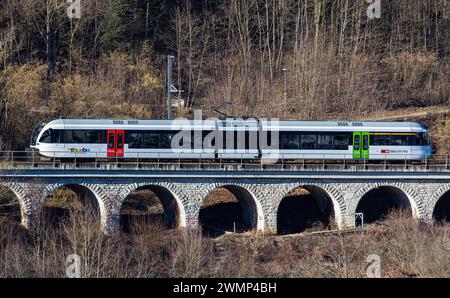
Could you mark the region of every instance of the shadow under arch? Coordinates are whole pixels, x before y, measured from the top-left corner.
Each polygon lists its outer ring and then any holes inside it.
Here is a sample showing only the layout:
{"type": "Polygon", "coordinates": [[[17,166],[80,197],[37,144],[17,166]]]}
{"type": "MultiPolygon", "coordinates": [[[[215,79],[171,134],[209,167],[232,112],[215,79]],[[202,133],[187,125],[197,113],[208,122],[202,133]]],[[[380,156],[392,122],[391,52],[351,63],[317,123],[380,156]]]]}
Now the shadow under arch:
{"type": "Polygon", "coordinates": [[[148,184],[150,185],[146,185],[140,186],[135,189],[126,196],[122,203],[120,214],[120,227],[123,232],[130,233],[135,225],[154,223],[152,224],[160,224],[169,229],[175,229],[183,226],[183,212],[181,204],[174,193],[164,186],[148,184]]]}
{"type": "Polygon", "coordinates": [[[0,184],[0,220],[4,220],[9,221],[16,223],[22,223],[23,219],[23,207],[19,197],[13,190],[5,185],[0,184]]]}
{"type": "MultiPolygon", "coordinates": [[[[413,208],[407,194],[399,188],[394,186],[378,186],[369,190],[362,196],[357,205],[356,209],[356,213],[362,213],[364,217],[364,222],[369,224],[377,221],[384,220],[392,210],[403,210],[413,214],[413,208]]],[[[357,226],[361,224],[360,222],[356,222],[357,226]]]]}
{"type": "Polygon", "coordinates": [[[450,222],[450,190],[448,190],[438,199],[434,207],[433,212],[433,218],[436,222],[441,223],[450,222]]]}
{"type": "Polygon", "coordinates": [[[228,184],[226,185],[219,185],[211,191],[208,194],[202,201],[202,205],[199,214],[199,222],[205,234],[216,236],[223,234],[227,231],[245,232],[252,230],[260,230],[264,229],[262,217],[262,209],[259,203],[253,194],[244,187],[239,185],[228,184]]]}
{"type": "Polygon", "coordinates": [[[329,193],[320,186],[310,185],[302,185],[294,188],[290,191],[281,199],[277,212],[277,228],[278,234],[284,235],[302,232],[308,229],[316,227],[319,229],[327,229],[331,228],[335,218],[335,214],[339,211],[339,206],[335,206],[335,203],[329,193]]]}
{"type": "Polygon", "coordinates": [[[77,184],[64,184],[56,187],[50,191],[45,200],[40,213],[41,216],[45,222],[55,227],[64,220],[68,219],[74,212],[92,217],[88,220],[93,220],[96,224],[100,225],[101,219],[102,205],[94,191],[85,185],[77,184]]]}

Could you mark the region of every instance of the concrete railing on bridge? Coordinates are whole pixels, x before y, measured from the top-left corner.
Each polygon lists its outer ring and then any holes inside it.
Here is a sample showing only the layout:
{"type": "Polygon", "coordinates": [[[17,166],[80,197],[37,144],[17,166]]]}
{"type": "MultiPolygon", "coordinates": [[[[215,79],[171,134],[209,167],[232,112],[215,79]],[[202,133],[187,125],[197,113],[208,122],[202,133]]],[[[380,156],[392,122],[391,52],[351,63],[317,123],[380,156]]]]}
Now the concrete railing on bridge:
{"type": "Polygon", "coordinates": [[[103,171],[108,170],[123,170],[171,171],[186,170],[193,171],[288,171],[294,172],[298,171],[363,172],[450,172],[449,155],[433,155],[423,160],[411,160],[404,154],[396,156],[394,160],[373,160],[368,159],[353,160],[349,155],[342,159],[331,159],[329,154],[321,158],[314,154],[314,159],[306,154],[299,155],[299,159],[295,160],[275,159],[270,160],[266,159],[247,160],[243,158],[231,160],[227,159],[214,159],[200,158],[193,160],[178,158],[173,159],[161,158],[148,159],[138,158],[124,158],[120,157],[112,158],[105,158],[95,157],[87,159],[81,154],[74,153],[72,160],[44,157],[34,151],[9,151],[0,153],[0,170],[91,170],[103,171]]]}

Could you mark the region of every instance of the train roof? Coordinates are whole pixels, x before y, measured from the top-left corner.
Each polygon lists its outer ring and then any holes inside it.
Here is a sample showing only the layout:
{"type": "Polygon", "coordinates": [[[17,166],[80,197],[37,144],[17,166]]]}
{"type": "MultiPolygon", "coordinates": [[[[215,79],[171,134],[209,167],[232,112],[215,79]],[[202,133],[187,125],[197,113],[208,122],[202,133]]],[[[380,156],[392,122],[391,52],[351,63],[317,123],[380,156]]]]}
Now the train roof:
{"type": "MultiPolygon", "coordinates": [[[[136,120],[132,119],[126,120],[102,119],[58,119],[47,124],[53,127],[60,128],[84,129],[85,128],[102,128],[107,127],[113,129],[141,129],[150,126],[159,129],[192,129],[197,127],[205,129],[214,129],[218,120],[220,126],[225,127],[231,125],[228,123],[240,123],[244,122],[249,123],[251,127],[258,121],[254,119],[246,120],[238,119],[216,120],[185,120],[181,119],[173,120],[136,120]]],[[[277,129],[281,131],[297,130],[312,131],[379,131],[414,132],[424,132],[428,130],[424,125],[414,122],[383,122],[335,121],[306,121],[284,120],[277,121],[271,120],[261,120],[262,129],[277,129]]]]}
{"type": "Polygon", "coordinates": [[[58,128],[85,129],[91,128],[94,129],[100,128],[121,129],[127,129],[131,130],[136,129],[144,129],[150,127],[157,129],[183,129],[185,128],[190,129],[198,127],[201,128],[209,128],[213,129],[215,126],[215,121],[211,120],[206,121],[190,120],[139,120],[131,119],[125,120],[103,119],[58,119],[47,124],[58,128]]]}
{"type": "Polygon", "coordinates": [[[346,121],[273,121],[263,122],[262,125],[272,129],[277,128],[281,131],[297,130],[314,131],[312,130],[326,131],[324,130],[333,131],[391,131],[395,130],[397,132],[422,132],[427,131],[427,128],[422,124],[414,122],[380,122],[372,121],[374,122],[346,121]]]}

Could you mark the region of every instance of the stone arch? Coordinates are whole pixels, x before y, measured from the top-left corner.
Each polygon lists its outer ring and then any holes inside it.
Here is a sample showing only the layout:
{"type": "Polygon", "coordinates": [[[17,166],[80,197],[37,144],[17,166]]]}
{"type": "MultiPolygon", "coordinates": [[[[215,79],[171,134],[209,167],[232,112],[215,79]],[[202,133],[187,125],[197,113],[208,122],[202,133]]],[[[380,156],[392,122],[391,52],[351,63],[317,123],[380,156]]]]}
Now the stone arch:
{"type": "Polygon", "coordinates": [[[40,204],[39,208],[38,213],[42,212],[42,208],[44,204],[45,198],[46,198],[59,188],[63,187],[67,187],[73,191],[79,196],[78,190],[86,190],[91,193],[94,197],[97,204],[98,209],[100,217],[100,226],[103,231],[107,230],[106,224],[107,220],[107,212],[105,206],[105,204],[108,200],[107,196],[100,186],[95,184],[72,182],[73,181],[68,181],[64,183],[49,184],[45,186],[45,190],[43,195],[44,201],[40,204]]]}
{"type": "Polygon", "coordinates": [[[433,220],[435,219],[434,217],[436,209],[437,208],[440,201],[446,194],[450,192],[450,184],[445,184],[441,186],[433,193],[433,194],[429,203],[429,207],[427,209],[428,211],[426,219],[433,220]]]}
{"type": "Polygon", "coordinates": [[[379,182],[375,183],[371,183],[363,184],[354,195],[351,201],[349,211],[350,216],[355,214],[359,204],[365,195],[371,191],[376,189],[385,188],[391,188],[399,191],[404,194],[411,208],[412,214],[414,218],[422,218],[424,214],[424,208],[423,201],[421,197],[415,190],[408,186],[404,184],[400,183],[394,183],[379,182]]]}
{"type": "Polygon", "coordinates": [[[276,226],[278,226],[278,218],[281,204],[284,198],[292,191],[299,188],[303,188],[307,190],[316,190],[326,195],[330,202],[334,219],[338,228],[341,228],[344,223],[343,220],[343,215],[346,214],[347,209],[347,205],[344,196],[333,186],[329,184],[323,183],[301,182],[297,182],[295,183],[287,184],[283,186],[276,196],[275,206],[276,208],[275,212],[277,216],[276,217],[276,226]]]}
{"type": "Polygon", "coordinates": [[[282,200],[288,193],[297,188],[315,187],[319,189],[325,193],[330,199],[333,205],[334,216],[338,228],[341,228],[344,223],[343,219],[343,215],[347,213],[347,204],[343,195],[333,186],[329,184],[321,183],[301,182],[290,184],[284,186],[279,192],[276,196],[276,200],[275,204],[276,208],[276,212],[278,212],[282,200]]]}
{"type": "Polygon", "coordinates": [[[18,201],[20,206],[21,220],[21,225],[27,228],[29,228],[31,224],[33,213],[33,201],[30,195],[30,193],[19,184],[15,183],[6,182],[1,182],[0,185],[1,185],[13,192],[16,197],[18,201]]]}
{"type": "MultiPolygon", "coordinates": [[[[255,195],[257,189],[257,185],[236,183],[230,182],[232,183],[213,183],[208,185],[205,190],[199,203],[199,210],[203,202],[208,196],[213,191],[220,188],[224,188],[231,192],[236,198],[239,202],[241,206],[243,213],[244,221],[247,222],[251,229],[262,231],[265,229],[265,222],[264,211],[261,203],[258,196],[255,195]]],[[[198,212],[197,218],[200,216],[200,212],[198,212]]]]}
{"type": "MultiPolygon", "coordinates": [[[[120,191],[118,200],[119,200],[118,204],[119,208],[117,216],[121,217],[120,216],[120,211],[124,202],[129,195],[134,191],[144,188],[149,188],[153,193],[155,189],[160,194],[154,193],[158,196],[164,195],[168,195],[172,198],[175,203],[176,207],[176,215],[168,215],[171,216],[176,216],[175,226],[179,228],[183,228],[187,226],[185,208],[183,200],[181,198],[182,191],[177,188],[177,187],[170,183],[158,182],[152,182],[146,182],[134,183],[126,186],[120,191]],[[157,188],[161,188],[159,192],[157,188]]],[[[165,200],[160,197],[160,200],[164,208],[166,214],[166,209],[169,203],[169,202],[165,200]]]]}

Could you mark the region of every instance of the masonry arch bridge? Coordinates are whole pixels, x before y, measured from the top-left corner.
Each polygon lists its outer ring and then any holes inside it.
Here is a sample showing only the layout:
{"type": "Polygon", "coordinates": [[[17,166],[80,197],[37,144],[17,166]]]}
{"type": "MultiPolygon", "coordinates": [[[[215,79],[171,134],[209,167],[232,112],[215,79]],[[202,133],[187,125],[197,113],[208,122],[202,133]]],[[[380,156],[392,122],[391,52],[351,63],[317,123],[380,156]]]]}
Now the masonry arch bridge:
{"type": "MultiPolygon", "coordinates": [[[[136,201],[136,193],[150,191],[161,203],[161,218],[168,228],[196,228],[204,226],[205,217],[214,215],[214,208],[202,208],[202,205],[215,190],[223,189],[234,197],[236,207],[245,230],[254,230],[272,233],[283,232],[281,226],[286,219],[282,212],[291,211],[287,202],[310,204],[304,208],[313,208],[314,212],[305,214],[295,213],[292,218],[296,220],[312,223],[319,221],[327,228],[347,228],[355,225],[355,213],[363,212],[368,222],[382,219],[386,210],[404,208],[415,218],[426,221],[448,219],[450,211],[450,173],[435,174],[425,173],[395,173],[387,172],[365,173],[293,172],[293,173],[262,171],[211,171],[200,169],[195,170],[151,171],[135,170],[85,171],[81,168],[75,171],[68,171],[63,169],[18,171],[6,171],[0,178],[0,184],[11,190],[17,198],[20,206],[20,221],[26,227],[30,227],[44,207],[48,196],[55,192],[58,188],[67,187],[80,196],[86,193],[97,206],[101,226],[107,233],[117,233],[124,224],[122,215],[131,202],[136,201]],[[299,188],[304,190],[306,197],[297,192],[298,200],[285,198],[290,197],[289,193],[299,188]]],[[[219,214],[229,221],[234,219],[227,212],[219,214]]]]}

